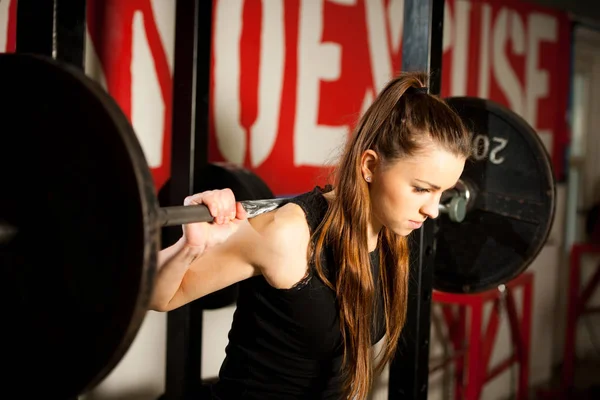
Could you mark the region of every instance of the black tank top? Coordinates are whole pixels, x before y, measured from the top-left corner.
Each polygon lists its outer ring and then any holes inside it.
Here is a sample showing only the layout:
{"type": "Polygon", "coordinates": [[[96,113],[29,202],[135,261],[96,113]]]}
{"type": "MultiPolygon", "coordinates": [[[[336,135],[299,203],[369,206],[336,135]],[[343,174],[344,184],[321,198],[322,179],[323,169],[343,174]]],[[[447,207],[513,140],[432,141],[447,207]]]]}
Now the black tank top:
{"type": "MultiPolygon", "coordinates": [[[[342,378],[341,367],[343,348],[335,293],[327,287],[314,271],[312,263],[305,278],[289,289],[279,289],[272,287],[261,275],[239,283],[239,294],[226,349],[226,356],[219,373],[219,380],[212,388],[213,398],[224,400],[258,399],[262,400],[279,399],[341,399],[342,378]]],[[[329,206],[320,187],[287,201],[297,204],[304,210],[311,232],[315,232],[329,206]]],[[[374,323],[373,345],[385,335],[382,302],[378,295],[374,323]]],[[[328,278],[334,273],[332,249],[326,249],[322,257],[328,278]]],[[[371,252],[371,264],[377,287],[379,281],[378,276],[379,252],[371,252]]]]}

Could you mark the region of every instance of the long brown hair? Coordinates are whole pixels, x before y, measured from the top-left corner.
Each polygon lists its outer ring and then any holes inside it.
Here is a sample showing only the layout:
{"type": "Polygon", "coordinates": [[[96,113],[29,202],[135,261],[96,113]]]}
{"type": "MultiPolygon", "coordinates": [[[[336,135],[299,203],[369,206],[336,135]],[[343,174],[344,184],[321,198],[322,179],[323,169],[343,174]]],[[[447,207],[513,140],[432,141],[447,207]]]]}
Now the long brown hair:
{"type": "Polygon", "coordinates": [[[387,84],[361,118],[348,142],[335,172],[335,195],[316,235],[315,245],[311,255],[318,275],[337,295],[342,336],[344,344],[344,358],[345,390],[349,398],[362,400],[368,396],[374,378],[394,356],[402,328],[405,322],[408,286],[408,247],[406,238],[397,235],[384,227],[379,233],[378,242],[380,264],[379,269],[385,315],[386,339],[378,365],[373,369],[372,338],[372,317],[374,310],[375,290],[367,244],[367,228],[370,217],[371,206],[368,186],[362,177],[361,168],[361,155],[368,149],[375,150],[386,164],[402,158],[411,156],[422,147],[424,141],[419,139],[428,138],[454,154],[466,157],[470,155],[470,137],[458,116],[439,98],[413,89],[426,86],[428,75],[419,71],[401,74],[387,84]],[[332,246],[338,269],[334,282],[330,282],[324,274],[319,255],[325,246],[332,246]]]}

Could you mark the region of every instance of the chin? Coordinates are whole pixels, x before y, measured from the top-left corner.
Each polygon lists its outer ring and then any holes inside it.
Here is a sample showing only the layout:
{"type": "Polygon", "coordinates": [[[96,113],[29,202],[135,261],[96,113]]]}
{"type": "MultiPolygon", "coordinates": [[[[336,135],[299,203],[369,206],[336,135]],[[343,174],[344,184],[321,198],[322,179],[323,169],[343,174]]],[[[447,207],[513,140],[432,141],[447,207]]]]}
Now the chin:
{"type": "Polygon", "coordinates": [[[412,229],[405,227],[386,227],[395,234],[399,236],[401,236],[405,237],[409,235],[413,232],[413,229],[412,229]]]}
{"type": "Polygon", "coordinates": [[[398,232],[398,235],[405,237],[409,236],[414,230],[415,229],[405,228],[400,232],[398,232]]]}

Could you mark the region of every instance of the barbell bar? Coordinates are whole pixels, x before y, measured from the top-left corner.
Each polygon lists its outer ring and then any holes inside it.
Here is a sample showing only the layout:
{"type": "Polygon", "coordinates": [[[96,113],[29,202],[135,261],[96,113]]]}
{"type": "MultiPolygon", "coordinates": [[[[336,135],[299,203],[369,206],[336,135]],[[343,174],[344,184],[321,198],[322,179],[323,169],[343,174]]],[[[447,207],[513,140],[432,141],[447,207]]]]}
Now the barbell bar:
{"type": "MultiPolygon", "coordinates": [[[[174,226],[191,223],[204,222],[212,222],[213,218],[208,207],[204,205],[190,205],[188,206],[166,206],[158,208],[158,222],[160,226],[165,227],[174,226]]],[[[278,208],[287,201],[287,198],[275,198],[271,199],[249,200],[239,201],[247,213],[249,218],[253,218],[261,214],[269,212],[278,208]]],[[[464,218],[466,214],[467,201],[463,194],[445,196],[447,203],[439,203],[440,212],[447,214],[452,221],[457,222],[461,222],[464,218]]],[[[5,222],[0,222],[0,243],[7,243],[19,233],[17,228],[5,222]]]]}

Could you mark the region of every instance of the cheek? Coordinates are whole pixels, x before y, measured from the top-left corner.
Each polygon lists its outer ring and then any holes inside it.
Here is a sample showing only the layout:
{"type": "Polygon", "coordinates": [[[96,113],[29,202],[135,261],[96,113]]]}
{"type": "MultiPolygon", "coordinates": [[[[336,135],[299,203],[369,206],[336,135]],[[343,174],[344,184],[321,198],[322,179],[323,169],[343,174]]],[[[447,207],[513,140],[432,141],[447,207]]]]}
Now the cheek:
{"type": "Polygon", "coordinates": [[[375,184],[372,189],[372,202],[375,215],[383,221],[389,222],[405,218],[411,213],[410,208],[416,207],[416,203],[415,195],[411,192],[411,188],[403,187],[399,184],[392,185],[386,184],[379,185],[375,184]]]}

